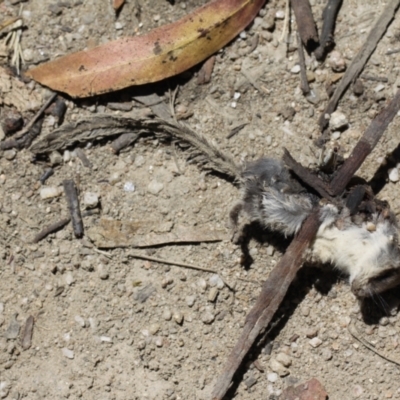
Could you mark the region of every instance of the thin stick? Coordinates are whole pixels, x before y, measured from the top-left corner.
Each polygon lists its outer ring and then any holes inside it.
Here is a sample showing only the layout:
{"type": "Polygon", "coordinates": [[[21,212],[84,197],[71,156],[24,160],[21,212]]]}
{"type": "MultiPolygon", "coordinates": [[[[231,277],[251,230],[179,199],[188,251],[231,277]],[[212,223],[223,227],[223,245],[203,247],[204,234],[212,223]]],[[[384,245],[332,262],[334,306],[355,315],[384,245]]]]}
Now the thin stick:
{"type": "Polygon", "coordinates": [[[337,104],[349,85],[357,78],[363,69],[366,63],[375,49],[379,41],[385,32],[388,26],[392,20],[400,4],[400,0],[392,0],[386,7],[374,26],[371,30],[364,44],[349,66],[325,109],[319,119],[320,128],[323,129],[327,127],[329,121],[326,117],[326,114],[330,115],[336,108],[337,104]]]}
{"type": "Polygon", "coordinates": [[[286,34],[286,32],[288,29],[289,20],[290,16],[290,0],[286,0],[285,13],[284,24],[282,32],[280,39],[281,43],[285,38],[286,34]]]}
{"type": "Polygon", "coordinates": [[[303,95],[306,95],[310,93],[310,87],[308,82],[306,69],[304,52],[303,45],[301,41],[300,33],[298,31],[297,33],[298,51],[300,70],[300,76],[301,82],[300,87],[303,93],[303,95]]]}
{"type": "Polygon", "coordinates": [[[163,259],[147,256],[141,254],[129,252],[128,255],[134,258],[155,262],[163,264],[176,266],[191,269],[210,273],[218,275],[222,280],[226,286],[230,289],[234,291],[234,288],[225,281],[221,274],[216,271],[212,269],[201,267],[196,266],[191,264],[189,264],[173,261],[163,259]]]}
{"type": "Polygon", "coordinates": [[[63,180],[64,192],[67,199],[68,207],[70,214],[72,222],[73,229],[75,237],[80,238],[83,236],[83,223],[80,208],[78,196],[77,189],[73,180],[63,180]]]}
{"type": "Polygon", "coordinates": [[[388,106],[377,115],[371,123],[353,150],[350,156],[336,173],[331,182],[329,192],[334,196],[341,194],[352,177],[362,164],[365,159],[372,151],[382,136],[387,127],[396,115],[400,108],[400,89],[398,91],[388,106]]]}
{"type": "Polygon", "coordinates": [[[296,22],[297,26],[301,39],[301,40],[305,47],[308,47],[316,44],[319,42],[318,35],[310,4],[308,0],[291,0],[290,2],[294,12],[296,18],[296,22]]]}
{"type": "Polygon", "coordinates": [[[354,323],[354,320],[352,318],[350,325],[349,323],[348,329],[349,333],[358,341],[367,348],[371,351],[373,352],[383,359],[396,365],[400,366],[400,361],[398,361],[392,358],[387,356],[380,352],[371,345],[373,344],[370,343],[361,336],[356,327],[354,323]]]}
{"type": "Polygon", "coordinates": [[[333,35],[335,24],[335,20],[343,0],[329,0],[327,5],[323,12],[323,23],[320,41],[320,46],[316,49],[314,53],[318,61],[323,59],[328,48],[332,46],[334,42],[333,35]]]}
{"type": "Polygon", "coordinates": [[[230,354],[221,375],[219,377],[212,393],[212,400],[220,400],[225,396],[234,375],[259,334],[266,329],[286,294],[289,287],[303,263],[305,251],[315,236],[320,225],[319,216],[319,210],[315,209],[303,224],[298,234],[289,246],[283,257],[271,272],[268,278],[262,286],[261,293],[246,319],[242,334],[230,354]]]}
{"type": "Polygon", "coordinates": [[[31,128],[35,123],[42,115],[44,112],[57,96],[57,93],[53,93],[49,98],[30,121],[21,131],[14,135],[14,139],[18,139],[25,135],[27,133],[28,133],[31,128]]]}
{"type": "Polygon", "coordinates": [[[37,243],[46,237],[50,234],[55,232],[59,230],[65,226],[71,221],[71,217],[67,217],[57,222],[52,224],[45,228],[36,235],[32,241],[32,243],[37,243]]]}
{"type": "Polygon", "coordinates": [[[309,169],[304,167],[294,159],[286,148],[284,148],[284,154],[282,159],[287,166],[293,171],[295,175],[299,177],[304,183],[312,188],[324,198],[333,201],[332,196],[328,193],[329,189],[328,185],[323,182],[320,178],[312,173],[309,169]]]}

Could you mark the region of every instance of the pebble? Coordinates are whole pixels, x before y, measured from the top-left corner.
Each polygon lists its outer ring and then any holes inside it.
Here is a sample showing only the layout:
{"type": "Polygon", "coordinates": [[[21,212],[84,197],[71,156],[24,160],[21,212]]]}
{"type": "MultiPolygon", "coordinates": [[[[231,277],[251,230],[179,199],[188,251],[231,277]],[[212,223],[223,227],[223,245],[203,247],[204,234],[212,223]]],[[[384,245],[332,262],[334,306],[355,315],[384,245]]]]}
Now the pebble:
{"type": "Polygon", "coordinates": [[[1,381],[0,384],[0,398],[5,398],[7,397],[9,393],[10,387],[11,386],[9,382],[5,381],[1,381]]]}
{"type": "Polygon", "coordinates": [[[334,140],[338,140],[340,138],[341,134],[341,132],[340,131],[336,131],[331,134],[331,139],[334,140]]]}
{"type": "Polygon", "coordinates": [[[223,281],[218,274],[215,274],[211,275],[208,281],[209,285],[212,287],[216,287],[219,289],[223,289],[224,287],[225,286],[223,281]]]}
{"type": "Polygon", "coordinates": [[[172,319],[172,314],[170,310],[169,309],[165,309],[162,316],[164,320],[168,321],[172,319]]]}
{"type": "Polygon", "coordinates": [[[267,374],[267,380],[272,383],[276,383],[277,382],[279,378],[278,374],[274,372],[271,372],[267,374]]]}
{"type": "Polygon", "coordinates": [[[68,286],[72,285],[75,281],[75,280],[71,272],[67,272],[65,275],[65,281],[68,286]]]}
{"type": "Polygon", "coordinates": [[[206,308],[204,312],[202,313],[201,317],[201,321],[205,324],[211,324],[215,319],[215,314],[209,309],[211,308],[206,308]]]}
{"type": "Polygon", "coordinates": [[[315,337],[309,341],[309,343],[313,348],[317,348],[318,347],[322,344],[322,340],[320,338],[316,337],[315,337]]]}
{"type": "Polygon", "coordinates": [[[160,325],[156,323],[155,323],[151,325],[149,329],[150,334],[155,335],[160,329],[160,325]]]}
{"type": "Polygon", "coordinates": [[[5,333],[5,337],[8,339],[15,339],[18,337],[20,330],[20,325],[17,319],[18,314],[14,314],[11,318],[10,324],[9,325],[5,333]]]}
{"type": "Polygon", "coordinates": [[[327,361],[331,360],[333,356],[331,351],[328,349],[323,349],[321,353],[322,357],[325,361],[327,361]]]}
{"type": "Polygon", "coordinates": [[[279,362],[285,367],[289,367],[292,363],[292,361],[290,357],[285,353],[282,352],[277,354],[276,359],[279,362]]]}
{"type": "Polygon", "coordinates": [[[69,150],[65,150],[63,154],[63,159],[64,163],[68,163],[71,159],[71,152],[69,150]]]}
{"type": "Polygon", "coordinates": [[[123,187],[123,190],[126,192],[134,192],[135,190],[135,186],[133,182],[126,182],[123,187]]]}
{"type": "Polygon", "coordinates": [[[249,388],[253,386],[257,383],[257,378],[256,378],[252,375],[251,375],[245,379],[244,382],[247,388],[249,388]]]}
{"type": "Polygon", "coordinates": [[[196,296],[192,295],[190,295],[186,297],[186,304],[190,307],[192,307],[194,304],[196,300],[196,296]]]}
{"type": "Polygon", "coordinates": [[[285,11],[281,10],[278,10],[275,15],[276,20],[277,19],[281,19],[282,21],[285,17],[285,11]]]}
{"type": "Polygon", "coordinates": [[[57,151],[54,151],[49,154],[49,159],[50,163],[52,166],[56,166],[62,164],[63,160],[63,156],[57,151]]]}
{"type": "Polygon", "coordinates": [[[86,325],[86,323],[84,319],[84,318],[78,315],[74,317],[75,322],[79,323],[77,324],[80,325],[83,329],[86,325]]]}
{"type": "Polygon", "coordinates": [[[334,72],[341,72],[345,71],[346,67],[346,63],[342,55],[339,51],[335,50],[333,51],[332,51],[330,55],[329,64],[334,72]]]}
{"type": "Polygon", "coordinates": [[[397,168],[394,168],[389,171],[389,180],[392,182],[398,182],[399,180],[399,172],[397,168]]]}
{"type": "Polygon", "coordinates": [[[353,392],[354,397],[359,398],[364,392],[363,388],[359,385],[355,385],[353,388],[352,392],[353,392]]]}
{"type": "Polygon", "coordinates": [[[62,353],[65,357],[70,359],[74,359],[74,354],[73,350],[67,349],[69,348],[64,347],[63,349],[62,347],[62,353]]]}
{"type": "Polygon", "coordinates": [[[317,329],[313,327],[309,329],[308,328],[306,332],[305,333],[307,338],[310,338],[311,339],[317,336],[318,332],[318,329],[317,329]]]}
{"type": "Polygon", "coordinates": [[[299,73],[301,69],[300,65],[297,64],[291,68],[290,72],[293,74],[297,74],[299,73]]]}
{"type": "Polygon", "coordinates": [[[348,122],[347,117],[343,113],[339,111],[336,111],[331,114],[330,118],[329,123],[330,128],[334,131],[344,128],[348,126],[348,122]]]}
{"type": "Polygon", "coordinates": [[[47,199],[56,197],[60,196],[63,192],[63,189],[60,187],[52,187],[46,186],[41,188],[39,193],[41,198],[43,199],[47,199]]]}
{"type": "Polygon", "coordinates": [[[12,149],[4,151],[3,155],[5,156],[3,157],[10,161],[14,159],[17,153],[14,149],[12,149]]]}
{"type": "Polygon", "coordinates": [[[179,311],[175,311],[173,314],[173,318],[176,323],[180,325],[183,323],[183,314],[180,312],[179,311]]]}
{"type": "Polygon", "coordinates": [[[201,292],[204,293],[207,288],[208,285],[204,278],[200,278],[197,282],[197,284],[201,292]]]}
{"type": "Polygon", "coordinates": [[[218,295],[219,291],[217,287],[214,287],[210,289],[208,296],[208,301],[213,302],[215,301],[218,295]]]}
{"type": "Polygon", "coordinates": [[[156,180],[152,180],[149,184],[147,189],[149,193],[154,194],[152,195],[157,195],[162,191],[164,187],[163,183],[159,182],[156,180]]]}
{"type": "Polygon", "coordinates": [[[85,192],[83,197],[83,201],[84,205],[88,208],[96,208],[99,202],[99,195],[93,192],[85,192]]]}
{"type": "Polygon", "coordinates": [[[98,276],[99,274],[100,279],[104,280],[108,279],[109,275],[108,269],[105,265],[101,264],[99,264],[97,268],[98,276]]]}
{"type": "Polygon", "coordinates": [[[271,358],[269,364],[272,371],[276,373],[281,377],[282,377],[286,376],[290,374],[290,371],[274,358],[271,358]]]}

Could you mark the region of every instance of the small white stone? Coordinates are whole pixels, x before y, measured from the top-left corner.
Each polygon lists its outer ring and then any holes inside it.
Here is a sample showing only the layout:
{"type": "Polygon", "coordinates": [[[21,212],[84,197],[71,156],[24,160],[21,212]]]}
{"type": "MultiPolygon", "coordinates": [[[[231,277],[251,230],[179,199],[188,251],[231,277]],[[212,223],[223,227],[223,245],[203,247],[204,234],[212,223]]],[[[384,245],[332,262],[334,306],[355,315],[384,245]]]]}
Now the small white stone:
{"type": "Polygon", "coordinates": [[[287,376],[290,372],[290,371],[274,358],[271,358],[269,364],[272,371],[275,372],[281,377],[287,376]]]}
{"type": "Polygon", "coordinates": [[[83,197],[83,201],[84,205],[88,208],[96,208],[99,202],[99,195],[95,193],[91,192],[85,192],[83,197]]]}
{"type": "Polygon", "coordinates": [[[329,64],[334,72],[341,72],[345,71],[346,67],[346,63],[345,60],[340,52],[335,50],[331,52],[329,60],[329,64]]]}
{"type": "Polygon", "coordinates": [[[52,166],[56,166],[61,164],[63,161],[63,157],[58,151],[54,151],[49,154],[49,160],[52,166]]]}
{"type": "Polygon", "coordinates": [[[330,128],[334,131],[341,129],[347,126],[348,126],[348,122],[347,118],[343,113],[339,111],[336,111],[331,114],[330,118],[329,123],[330,128]]]}
{"type": "Polygon", "coordinates": [[[163,315],[162,315],[164,320],[168,321],[172,319],[172,314],[170,310],[169,309],[165,309],[163,313],[163,315]]]}
{"type": "Polygon", "coordinates": [[[74,317],[75,322],[79,323],[77,324],[80,325],[83,329],[86,325],[86,321],[85,323],[84,317],[83,319],[82,317],[78,315],[74,317]]]}
{"type": "Polygon", "coordinates": [[[233,98],[234,96],[234,100],[238,100],[241,96],[241,93],[239,92],[235,92],[233,98]]]}
{"type": "Polygon", "coordinates": [[[123,29],[124,25],[120,22],[116,22],[115,24],[115,28],[116,30],[120,30],[123,29]]]}
{"type": "Polygon", "coordinates": [[[301,69],[300,65],[297,64],[291,68],[290,72],[293,74],[297,74],[299,73],[301,69]]]}
{"type": "Polygon", "coordinates": [[[63,154],[63,159],[64,163],[68,163],[71,159],[71,154],[69,150],[65,150],[63,154]]]}
{"type": "Polygon", "coordinates": [[[341,135],[340,131],[336,131],[332,133],[331,136],[332,140],[337,140],[339,139],[341,135]]]}
{"type": "Polygon", "coordinates": [[[275,15],[275,18],[278,19],[284,19],[285,17],[285,11],[281,10],[278,10],[275,15]]]}
{"type": "Polygon", "coordinates": [[[62,353],[65,357],[70,359],[74,359],[74,354],[73,350],[67,349],[69,348],[64,347],[63,349],[62,347],[62,353]]]}
{"type": "Polygon", "coordinates": [[[75,281],[75,280],[71,272],[67,272],[65,275],[65,281],[68,286],[72,285],[75,281]]]}
{"type": "Polygon", "coordinates": [[[279,353],[278,353],[276,357],[276,360],[282,364],[283,366],[288,367],[292,364],[292,361],[290,357],[285,353],[281,353],[283,352],[279,353]]]}
{"type": "Polygon", "coordinates": [[[219,289],[221,289],[225,287],[224,283],[218,274],[213,274],[209,279],[209,281],[208,282],[211,287],[215,287],[215,286],[219,289]]]}
{"type": "Polygon", "coordinates": [[[385,88],[385,85],[384,85],[381,83],[377,85],[374,89],[375,92],[377,93],[381,91],[385,88]]]}
{"type": "Polygon", "coordinates": [[[113,342],[112,338],[107,336],[101,336],[100,339],[102,342],[111,343],[113,342]]]}
{"type": "Polygon", "coordinates": [[[10,383],[6,381],[1,381],[0,384],[0,398],[6,398],[8,396],[10,388],[10,383]]]}
{"type": "Polygon", "coordinates": [[[164,187],[163,183],[159,182],[155,180],[152,180],[149,184],[147,189],[149,193],[154,194],[152,195],[157,195],[162,191],[164,187]]]}
{"type": "Polygon", "coordinates": [[[194,305],[196,298],[196,296],[192,295],[186,297],[186,302],[189,307],[192,307],[194,305]]]}
{"type": "Polygon", "coordinates": [[[46,186],[41,188],[39,193],[41,198],[43,199],[47,199],[57,197],[61,195],[63,191],[64,190],[60,187],[48,187],[46,186]]]}
{"type": "Polygon", "coordinates": [[[247,37],[247,35],[245,31],[242,31],[239,36],[240,36],[241,39],[246,39],[247,37]]]}
{"type": "Polygon", "coordinates": [[[279,377],[277,373],[273,372],[267,374],[267,380],[272,383],[274,383],[278,381],[279,377]]]}
{"type": "Polygon", "coordinates": [[[160,329],[160,325],[156,323],[154,324],[152,324],[149,328],[149,330],[150,334],[155,335],[160,329]]]}
{"type": "Polygon", "coordinates": [[[315,337],[309,341],[309,343],[313,348],[317,348],[318,347],[322,344],[322,340],[320,338],[316,337],[315,337]]]}
{"type": "Polygon", "coordinates": [[[230,106],[233,108],[236,108],[237,107],[237,103],[238,102],[235,101],[231,102],[230,106]]]}
{"type": "Polygon", "coordinates": [[[101,264],[99,264],[97,268],[98,276],[99,274],[100,279],[104,280],[108,279],[109,275],[108,269],[105,265],[101,264]]]}
{"type": "Polygon", "coordinates": [[[126,192],[134,192],[135,190],[135,186],[133,182],[126,182],[123,187],[123,190],[126,192]]]}
{"type": "Polygon", "coordinates": [[[215,320],[215,316],[213,312],[212,312],[210,308],[206,308],[206,310],[202,313],[201,318],[202,322],[205,324],[210,324],[215,320]]]}
{"type": "Polygon", "coordinates": [[[208,296],[208,301],[213,302],[215,301],[217,297],[219,292],[218,288],[214,287],[210,289],[208,296]]]}
{"type": "Polygon", "coordinates": [[[176,310],[173,314],[173,317],[176,323],[180,325],[183,323],[183,314],[181,312],[177,311],[176,310]]]}
{"type": "Polygon", "coordinates": [[[390,170],[389,175],[389,180],[392,182],[398,182],[399,180],[399,172],[397,168],[394,168],[390,170]]]}

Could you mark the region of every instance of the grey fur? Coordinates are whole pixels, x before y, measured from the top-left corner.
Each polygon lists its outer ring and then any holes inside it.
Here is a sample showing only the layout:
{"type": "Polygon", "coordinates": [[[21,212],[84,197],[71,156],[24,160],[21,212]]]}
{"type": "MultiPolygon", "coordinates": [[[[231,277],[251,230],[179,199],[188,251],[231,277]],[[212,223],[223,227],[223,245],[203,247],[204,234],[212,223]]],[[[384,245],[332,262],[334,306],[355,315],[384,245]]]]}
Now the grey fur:
{"type": "MultiPolygon", "coordinates": [[[[341,211],[334,205],[328,204],[321,207],[321,225],[308,254],[309,259],[321,263],[330,263],[349,276],[353,293],[360,298],[374,295],[400,284],[400,253],[398,245],[398,233],[396,219],[390,212],[385,212],[386,218],[380,214],[358,215],[358,220],[350,215],[350,211],[344,205],[341,211]]],[[[267,158],[263,158],[255,162],[248,164],[244,169],[241,176],[242,188],[242,199],[232,210],[230,216],[234,233],[233,240],[237,242],[242,234],[238,223],[240,212],[243,211],[251,221],[257,221],[267,228],[278,231],[285,235],[291,235],[296,233],[319,199],[307,191],[290,173],[281,161],[267,158]]]]}

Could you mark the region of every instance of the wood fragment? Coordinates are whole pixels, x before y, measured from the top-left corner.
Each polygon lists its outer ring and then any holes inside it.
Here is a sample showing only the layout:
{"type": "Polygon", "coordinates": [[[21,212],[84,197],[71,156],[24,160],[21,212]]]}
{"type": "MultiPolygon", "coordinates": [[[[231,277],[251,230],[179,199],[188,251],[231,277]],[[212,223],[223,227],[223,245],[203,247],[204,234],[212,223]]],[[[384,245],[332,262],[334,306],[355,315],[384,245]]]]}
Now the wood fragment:
{"type": "Polygon", "coordinates": [[[334,44],[334,36],[335,20],[342,3],[342,0],[329,0],[323,12],[323,23],[321,35],[320,40],[320,46],[316,49],[314,53],[317,60],[321,60],[325,57],[326,53],[334,44]]]}
{"type": "Polygon", "coordinates": [[[367,80],[381,82],[387,83],[388,82],[388,78],[387,77],[383,77],[368,75],[364,74],[360,76],[362,77],[360,78],[367,80]]]}
{"type": "Polygon", "coordinates": [[[84,230],[80,207],[77,190],[75,184],[73,180],[64,180],[63,182],[64,192],[66,196],[69,210],[72,222],[74,234],[76,238],[82,238],[84,230]]]}
{"type": "Polygon", "coordinates": [[[129,133],[125,133],[121,135],[111,143],[111,147],[113,152],[117,154],[122,150],[130,145],[134,142],[136,141],[140,134],[136,133],[130,132],[129,133]]]}
{"type": "Polygon", "coordinates": [[[247,353],[260,333],[266,329],[282,301],[289,287],[303,263],[305,251],[315,236],[320,225],[319,216],[319,209],[316,208],[310,215],[303,224],[299,232],[289,246],[281,260],[270,273],[269,277],[262,286],[261,293],[257,299],[255,304],[246,318],[245,325],[238,341],[231,352],[220,376],[219,377],[212,393],[212,400],[222,400],[228,390],[233,377],[247,353]]]}
{"type": "Polygon", "coordinates": [[[299,32],[297,32],[298,52],[299,57],[300,73],[300,77],[301,81],[300,86],[304,96],[310,93],[310,88],[307,77],[307,74],[305,62],[305,58],[304,51],[299,32]]]}
{"type": "Polygon", "coordinates": [[[234,291],[234,290],[233,286],[228,284],[225,279],[221,276],[221,274],[216,271],[212,269],[206,268],[201,267],[190,264],[183,263],[171,260],[167,260],[148,256],[137,253],[136,253],[131,252],[127,254],[133,258],[142,259],[144,259],[143,260],[155,262],[163,264],[176,266],[191,269],[210,273],[218,275],[224,283],[230,290],[234,291]]]}
{"type": "Polygon", "coordinates": [[[26,321],[21,333],[21,346],[23,350],[26,350],[30,348],[32,343],[32,339],[34,323],[34,318],[33,316],[29,316],[26,321]]]}
{"type": "Polygon", "coordinates": [[[329,191],[331,195],[335,196],[341,194],[352,177],[362,164],[365,159],[372,151],[382,136],[387,127],[396,115],[400,108],[400,89],[398,91],[387,107],[384,108],[373,120],[357,144],[348,158],[335,174],[331,182],[329,191]]]}
{"type": "Polygon", "coordinates": [[[57,96],[57,93],[53,93],[38,111],[35,115],[26,126],[26,127],[19,132],[14,136],[14,139],[18,139],[23,137],[24,136],[30,131],[33,126],[42,116],[44,112],[54,100],[57,96]]]}
{"type": "Polygon", "coordinates": [[[78,147],[74,150],[76,155],[80,160],[85,167],[91,169],[93,165],[92,164],[88,158],[85,153],[81,148],[78,147]]]}
{"type": "Polygon", "coordinates": [[[308,0],[291,0],[291,5],[295,14],[297,27],[301,38],[301,40],[305,47],[309,49],[316,46],[319,42],[318,35],[310,4],[308,0]]]}
{"type": "Polygon", "coordinates": [[[216,58],[214,54],[213,56],[209,57],[203,64],[201,68],[198,73],[197,82],[198,85],[202,85],[210,82],[216,58]]]}
{"type": "Polygon", "coordinates": [[[71,221],[71,217],[66,217],[59,221],[50,225],[41,231],[33,238],[32,243],[37,243],[46,237],[50,234],[55,232],[61,229],[65,226],[71,221]]]}
{"type": "Polygon", "coordinates": [[[41,176],[39,179],[39,181],[43,186],[46,181],[46,180],[54,174],[54,170],[52,168],[48,168],[41,176]]]}
{"type": "Polygon", "coordinates": [[[25,134],[25,135],[18,138],[14,137],[5,141],[0,143],[0,149],[2,150],[13,149],[11,148],[21,149],[29,147],[37,136],[40,134],[43,122],[42,118],[36,121],[25,134]]]}
{"type": "Polygon", "coordinates": [[[231,138],[241,131],[244,127],[248,125],[248,123],[243,123],[231,129],[230,133],[226,136],[226,139],[230,139],[231,138]]]}
{"type": "Polygon", "coordinates": [[[304,167],[294,159],[288,150],[284,147],[284,153],[282,159],[287,166],[292,170],[295,175],[307,185],[314,189],[322,197],[331,201],[335,200],[329,195],[329,186],[325,183],[317,176],[310,171],[309,169],[304,167]]]}
{"type": "Polygon", "coordinates": [[[363,69],[366,63],[372,54],[381,38],[392,20],[400,4],[400,0],[393,0],[388,3],[383,12],[371,30],[362,47],[358,53],[353,59],[336,89],[327,106],[319,118],[319,123],[321,130],[325,129],[328,126],[329,120],[326,116],[331,114],[335,110],[340,99],[352,81],[355,81],[363,69]]]}
{"type": "MultiPolygon", "coordinates": [[[[64,218],[61,220],[48,226],[41,231],[32,239],[32,243],[37,243],[49,235],[61,229],[67,225],[71,220],[71,216],[64,218]]],[[[87,210],[82,213],[82,217],[90,216],[94,215],[98,213],[98,210],[87,210]]]]}

